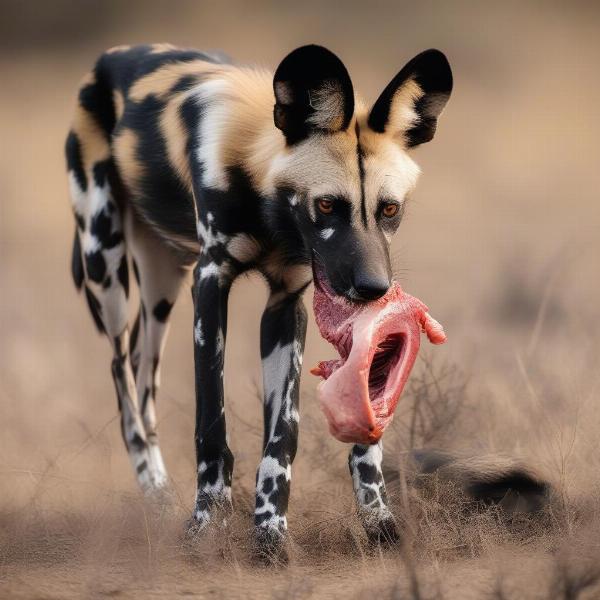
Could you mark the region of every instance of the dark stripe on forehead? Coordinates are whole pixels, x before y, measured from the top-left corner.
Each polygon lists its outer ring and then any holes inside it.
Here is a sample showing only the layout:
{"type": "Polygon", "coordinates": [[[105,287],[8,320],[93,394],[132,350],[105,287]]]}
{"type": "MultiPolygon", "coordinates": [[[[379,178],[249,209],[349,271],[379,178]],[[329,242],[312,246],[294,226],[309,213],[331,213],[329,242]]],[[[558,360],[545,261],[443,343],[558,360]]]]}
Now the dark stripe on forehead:
{"type": "Polygon", "coordinates": [[[365,186],[364,182],[365,178],[364,159],[364,153],[360,143],[360,128],[357,120],[355,129],[357,140],[357,156],[359,172],[361,195],[361,216],[365,229],[367,226],[367,214],[366,209],[365,186]]]}

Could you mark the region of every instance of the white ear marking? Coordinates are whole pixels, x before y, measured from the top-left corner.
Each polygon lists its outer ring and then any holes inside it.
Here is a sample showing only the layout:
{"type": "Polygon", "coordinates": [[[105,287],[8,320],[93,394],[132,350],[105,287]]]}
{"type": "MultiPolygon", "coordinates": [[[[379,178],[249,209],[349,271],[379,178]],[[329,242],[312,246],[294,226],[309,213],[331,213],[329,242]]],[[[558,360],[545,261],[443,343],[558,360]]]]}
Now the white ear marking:
{"type": "Polygon", "coordinates": [[[414,79],[408,79],[395,93],[391,105],[387,129],[393,134],[402,134],[419,122],[419,116],[414,107],[416,103],[424,94],[423,90],[414,79]]]}

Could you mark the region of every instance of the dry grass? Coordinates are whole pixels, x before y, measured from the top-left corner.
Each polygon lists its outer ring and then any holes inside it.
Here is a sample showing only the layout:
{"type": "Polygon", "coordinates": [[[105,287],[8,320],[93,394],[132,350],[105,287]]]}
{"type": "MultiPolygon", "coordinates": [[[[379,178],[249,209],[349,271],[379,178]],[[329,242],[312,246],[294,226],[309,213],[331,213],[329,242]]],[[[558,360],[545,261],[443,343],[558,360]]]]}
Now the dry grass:
{"type": "MultiPolygon", "coordinates": [[[[600,591],[600,503],[591,496],[573,498],[564,488],[560,472],[550,473],[554,488],[547,505],[539,512],[506,511],[498,505],[481,503],[466,494],[461,479],[418,474],[405,439],[439,443],[459,434],[462,420],[469,420],[470,397],[464,379],[447,365],[439,368],[428,358],[421,361],[402,415],[393,426],[399,431],[409,428],[399,452],[389,443],[386,467],[390,503],[403,531],[403,543],[386,549],[369,546],[355,515],[344,472],[330,475],[327,481],[295,492],[291,520],[290,565],[266,569],[255,563],[251,539],[253,494],[250,485],[235,487],[235,511],[225,528],[209,530],[197,538],[187,538],[183,526],[189,514],[189,504],[179,497],[170,508],[147,502],[139,495],[94,487],[85,504],[68,497],[77,493],[77,485],[60,464],[49,464],[43,472],[28,474],[35,482],[26,505],[4,508],[0,516],[0,590],[25,599],[41,592],[47,598],[188,596],[299,598],[336,596],[426,599],[474,598],[519,599],[594,598],[600,591]],[[435,390],[436,407],[431,406],[424,389],[435,390]],[[453,429],[443,432],[444,414],[453,429]],[[62,501],[57,501],[55,491],[58,480],[62,501]]],[[[329,444],[311,443],[306,450],[308,464],[328,464],[336,457],[329,444]]],[[[82,446],[88,450],[98,443],[98,435],[90,434],[82,446]]],[[[484,460],[473,463],[485,467],[484,460]]]]}

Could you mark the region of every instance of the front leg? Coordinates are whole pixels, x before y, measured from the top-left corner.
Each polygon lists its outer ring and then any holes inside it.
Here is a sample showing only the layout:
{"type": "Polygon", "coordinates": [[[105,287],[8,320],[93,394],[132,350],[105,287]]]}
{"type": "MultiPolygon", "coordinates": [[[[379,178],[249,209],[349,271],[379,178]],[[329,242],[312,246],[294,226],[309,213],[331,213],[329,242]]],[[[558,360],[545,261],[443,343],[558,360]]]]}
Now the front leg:
{"type": "Polygon", "coordinates": [[[257,472],[255,521],[257,540],[261,551],[269,554],[278,552],[282,547],[287,529],[287,512],[290,489],[291,465],[296,455],[299,417],[299,384],[307,321],[306,312],[299,293],[285,294],[273,292],[261,319],[261,351],[264,393],[264,430],[263,457],[257,472]]]}
{"type": "Polygon", "coordinates": [[[194,346],[196,409],[195,440],[197,465],[197,493],[193,517],[198,527],[203,528],[210,520],[213,508],[231,510],[231,482],[233,466],[233,456],[227,444],[223,392],[223,372],[227,317],[227,302],[231,284],[231,266],[225,261],[220,261],[207,254],[202,254],[194,272],[193,298],[194,302],[194,346]]]}
{"type": "Polygon", "coordinates": [[[391,512],[388,507],[386,489],[381,466],[383,456],[381,441],[373,445],[354,445],[350,453],[349,460],[349,467],[358,509],[358,513],[370,541],[375,542],[394,542],[398,540],[398,535],[395,522],[391,512]]]}

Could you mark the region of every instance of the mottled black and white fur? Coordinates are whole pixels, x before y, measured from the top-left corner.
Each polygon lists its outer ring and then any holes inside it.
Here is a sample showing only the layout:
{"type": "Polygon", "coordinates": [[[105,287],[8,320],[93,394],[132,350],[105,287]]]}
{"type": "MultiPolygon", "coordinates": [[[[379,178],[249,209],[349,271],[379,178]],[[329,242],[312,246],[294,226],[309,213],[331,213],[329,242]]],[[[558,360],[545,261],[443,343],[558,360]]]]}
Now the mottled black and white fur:
{"type": "MultiPolygon", "coordinates": [[[[157,439],[155,406],[161,357],[171,311],[187,272],[193,268],[197,489],[193,518],[200,529],[210,522],[215,508],[230,507],[233,457],[227,443],[223,398],[223,366],[227,324],[227,299],[233,279],[252,268],[263,273],[271,292],[262,318],[260,350],[263,364],[265,422],[263,456],[257,471],[255,523],[258,542],[278,547],[285,538],[292,463],[297,447],[299,382],[307,318],[301,298],[312,278],[315,261],[336,293],[355,303],[383,296],[390,284],[389,242],[400,222],[406,198],[417,181],[418,169],[410,155],[411,148],[431,139],[452,87],[451,70],[443,53],[430,49],[411,60],[389,84],[369,111],[356,99],[347,69],[335,55],[320,46],[304,46],[287,55],[273,75],[267,71],[235,65],[221,56],[161,44],[114,48],[104,53],[82,83],[66,150],[71,197],[76,222],[72,266],[75,284],[83,289],[98,330],[105,332],[113,348],[112,373],[117,392],[124,441],[141,488],[149,492],[164,489],[169,481],[157,439]],[[142,299],[131,331],[127,319],[130,255],[142,299]]],[[[376,445],[352,447],[349,463],[360,514],[371,537],[396,535],[381,471],[382,447],[376,445]]]]}

